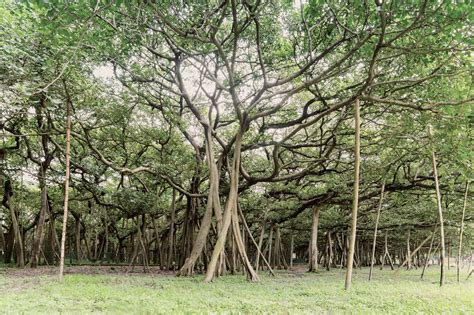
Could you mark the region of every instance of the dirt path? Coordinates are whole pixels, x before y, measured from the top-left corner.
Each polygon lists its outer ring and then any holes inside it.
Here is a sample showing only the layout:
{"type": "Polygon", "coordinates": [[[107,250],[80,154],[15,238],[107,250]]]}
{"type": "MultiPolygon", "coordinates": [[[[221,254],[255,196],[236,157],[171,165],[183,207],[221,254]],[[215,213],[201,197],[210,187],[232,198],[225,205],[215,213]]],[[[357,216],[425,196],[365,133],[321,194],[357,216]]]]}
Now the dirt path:
{"type": "MultiPolygon", "coordinates": [[[[75,266],[65,266],[65,274],[101,275],[139,275],[153,277],[162,276],[174,276],[176,272],[172,271],[162,270],[158,267],[154,266],[149,267],[148,272],[144,272],[143,266],[137,266],[130,268],[126,265],[79,265],[75,266]]],[[[26,267],[25,268],[5,267],[0,267],[0,276],[21,278],[43,276],[54,276],[58,274],[59,270],[59,266],[39,266],[38,268],[34,269],[26,267]]],[[[292,270],[275,270],[276,274],[282,276],[303,276],[307,270],[307,266],[303,264],[295,264],[292,270]]],[[[267,269],[259,272],[260,274],[264,274],[268,273],[267,269]]]]}
{"type": "MultiPolygon", "coordinates": [[[[149,267],[148,272],[144,273],[143,267],[139,266],[135,266],[134,268],[128,268],[128,266],[106,265],[83,265],[81,266],[73,266],[65,267],[65,274],[103,275],[108,275],[112,274],[123,275],[141,275],[154,277],[159,276],[174,276],[175,272],[173,271],[166,271],[162,270],[158,267],[149,267]]],[[[22,268],[22,269],[10,267],[0,268],[0,276],[13,277],[26,277],[49,276],[57,275],[59,271],[59,267],[55,266],[41,266],[35,269],[29,268],[22,268]]]]}

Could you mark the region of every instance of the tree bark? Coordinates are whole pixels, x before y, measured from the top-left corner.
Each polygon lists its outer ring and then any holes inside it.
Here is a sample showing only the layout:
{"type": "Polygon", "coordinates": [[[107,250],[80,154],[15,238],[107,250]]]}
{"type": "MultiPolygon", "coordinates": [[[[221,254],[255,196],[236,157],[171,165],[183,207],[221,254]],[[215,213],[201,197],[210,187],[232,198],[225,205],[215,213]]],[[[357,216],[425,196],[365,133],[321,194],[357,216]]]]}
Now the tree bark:
{"type": "Polygon", "coordinates": [[[171,208],[170,219],[170,226],[169,239],[168,246],[169,246],[168,250],[168,254],[167,269],[171,269],[174,263],[175,264],[176,263],[176,259],[174,254],[174,250],[175,228],[175,209],[176,191],[173,187],[172,194],[171,208]]]}
{"type": "MultiPolygon", "coordinates": [[[[15,249],[16,257],[16,263],[18,267],[24,267],[25,263],[24,258],[24,252],[23,239],[20,230],[20,228],[16,212],[16,205],[14,201],[15,200],[14,195],[13,185],[10,179],[6,179],[4,187],[5,187],[4,194],[4,204],[10,211],[11,218],[13,231],[13,244],[15,249]]],[[[3,233],[3,231],[0,232],[3,233]]]]}
{"type": "Polygon", "coordinates": [[[45,171],[43,166],[41,165],[39,175],[39,184],[41,192],[41,203],[39,215],[38,220],[36,227],[36,233],[35,238],[32,249],[31,265],[30,263],[31,268],[37,268],[39,262],[39,258],[41,247],[43,243],[44,238],[44,234],[43,232],[45,220],[46,207],[48,207],[47,198],[47,190],[45,178],[45,171]]]}
{"type": "Polygon", "coordinates": [[[318,239],[319,213],[320,208],[318,206],[314,206],[312,212],[312,221],[311,236],[310,243],[309,264],[309,268],[308,272],[316,272],[318,269],[318,249],[317,245],[318,239]]]}
{"type": "MultiPolygon", "coordinates": [[[[177,274],[177,276],[193,276],[195,263],[201,254],[205,245],[206,244],[211,225],[213,211],[220,214],[221,210],[220,208],[219,191],[219,177],[217,167],[215,161],[211,142],[212,140],[210,130],[208,130],[206,134],[206,151],[208,158],[209,172],[210,170],[209,178],[210,184],[205,213],[201,221],[201,225],[195,240],[191,253],[177,274]]],[[[218,229],[222,224],[222,218],[219,219],[216,214],[216,218],[218,229]]]]}
{"type": "Polygon", "coordinates": [[[259,281],[259,279],[253,268],[247,258],[243,248],[243,244],[239,244],[242,240],[240,235],[240,231],[238,227],[237,214],[238,190],[240,165],[242,137],[244,131],[242,127],[236,135],[234,147],[234,155],[232,167],[230,171],[230,189],[226,203],[223,218],[223,224],[217,240],[209,263],[204,282],[208,283],[214,279],[217,264],[219,257],[223,251],[229,227],[233,221],[237,221],[233,223],[236,230],[235,233],[238,248],[245,267],[247,268],[249,279],[252,281],[259,281]]]}

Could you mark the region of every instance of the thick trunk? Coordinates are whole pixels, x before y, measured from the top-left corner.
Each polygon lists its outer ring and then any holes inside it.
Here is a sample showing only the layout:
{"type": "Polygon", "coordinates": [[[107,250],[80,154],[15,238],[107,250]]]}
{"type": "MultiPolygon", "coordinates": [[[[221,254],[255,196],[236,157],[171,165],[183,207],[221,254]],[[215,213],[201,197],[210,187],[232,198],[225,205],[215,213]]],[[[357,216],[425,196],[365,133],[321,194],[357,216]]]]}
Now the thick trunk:
{"type": "MultiPolygon", "coordinates": [[[[0,240],[1,246],[0,244],[2,251],[2,257],[0,258],[4,259],[4,254],[6,251],[7,246],[5,236],[3,231],[3,227],[0,223],[0,240]]],[[[1,184],[1,180],[0,182],[1,184]]]]}
{"type": "Polygon", "coordinates": [[[212,200],[208,200],[208,204],[204,215],[201,221],[201,225],[193,246],[191,253],[177,274],[177,276],[190,276],[194,274],[194,267],[207,241],[207,237],[211,226],[212,212],[212,200]]]}
{"type": "Polygon", "coordinates": [[[242,128],[237,134],[234,146],[234,155],[232,167],[230,171],[230,188],[224,212],[222,228],[218,236],[206,274],[204,281],[208,282],[212,281],[215,275],[218,260],[223,251],[229,227],[233,222],[234,231],[236,238],[238,250],[239,249],[244,266],[247,270],[249,279],[252,281],[258,281],[259,279],[249,261],[244,248],[238,224],[238,218],[237,211],[239,174],[240,168],[241,146],[243,132],[242,128]]]}
{"type": "Polygon", "coordinates": [[[39,257],[44,238],[44,234],[43,232],[44,228],[46,208],[48,207],[47,198],[47,189],[44,174],[43,168],[41,168],[39,176],[39,182],[41,194],[41,202],[39,215],[38,220],[36,227],[36,233],[35,238],[32,249],[31,264],[31,268],[37,268],[39,261],[39,257]]]}
{"type": "Polygon", "coordinates": [[[354,180],[353,195],[352,214],[351,231],[349,244],[349,248],[347,260],[347,268],[345,280],[345,289],[349,290],[351,285],[354,256],[354,252],[356,240],[357,218],[358,208],[359,186],[360,157],[360,110],[359,101],[360,100],[356,99],[355,104],[355,112],[354,116],[355,120],[355,137],[354,154],[355,158],[354,163],[354,180]]]}
{"type": "Polygon", "coordinates": [[[21,235],[20,228],[17,216],[16,209],[13,187],[11,181],[7,180],[5,183],[5,188],[4,193],[6,198],[4,198],[5,202],[4,205],[10,210],[10,214],[12,223],[13,235],[13,240],[16,256],[16,262],[18,267],[24,267],[25,263],[24,261],[23,240],[21,235]]]}
{"type": "Polygon", "coordinates": [[[189,276],[194,274],[194,267],[206,244],[211,225],[213,209],[216,214],[216,218],[218,230],[222,228],[222,221],[219,196],[219,178],[212,148],[210,131],[208,131],[206,141],[206,150],[208,158],[208,162],[210,173],[209,179],[210,183],[209,194],[207,199],[206,210],[204,215],[201,221],[201,225],[196,238],[190,255],[186,258],[185,262],[177,274],[177,276],[189,276]]]}
{"type": "Polygon", "coordinates": [[[234,275],[238,272],[237,259],[237,246],[233,230],[233,226],[232,225],[229,227],[230,231],[230,235],[229,239],[231,256],[230,259],[230,273],[234,275]]]}
{"type": "MultiPolygon", "coordinates": [[[[138,231],[138,235],[142,251],[143,256],[144,272],[148,272],[149,268],[149,255],[146,238],[146,216],[144,213],[142,216],[142,226],[140,229],[140,224],[138,225],[139,227],[137,231],[138,231]]],[[[137,220],[139,222],[138,217],[137,220]]]]}
{"type": "MultiPolygon", "coordinates": [[[[173,250],[172,255],[176,258],[172,261],[173,263],[172,269],[174,269],[179,265],[184,265],[186,258],[190,256],[193,248],[194,239],[194,235],[196,227],[196,223],[197,219],[196,212],[198,205],[196,199],[191,197],[187,196],[186,212],[185,217],[183,224],[183,228],[181,236],[181,243],[179,252],[176,252],[175,248],[177,247],[176,244],[171,250],[168,246],[168,251],[173,250]]],[[[195,176],[191,182],[191,191],[194,192],[197,190],[197,179],[195,176]]],[[[171,230],[169,236],[169,237],[176,237],[171,235],[171,230]]],[[[174,234],[176,234],[176,229],[173,230],[174,234]]]]}
{"type": "Polygon", "coordinates": [[[230,171],[230,189],[226,203],[223,216],[222,229],[218,234],[218,238],[214,247],[210,262],[209,263],[204,282],[211,282],[214,278],[219,258],[223,252],[227,236],[227,233],[232,221],[232,213],[237,206],[239,173],[241,141],[242,131],[239,131],[236,138],[234,152],[234,157],[232,169],[230,171]]]}
{"type": "Polygon", "coordinates": [[[11,263],[14,247],[14,237],[15,239],[13,225],[11,223],[7,230],[6,239],[6,246],[4,258],[4,262],[7,264],[11,263]]]}
{"type": "Polygon", "coordinates": [[[48,263],[53,264],[59,261],[60,257],[60,242],[57,233],[55,223],[55,219],[53,214],[53,210],[52,203],[48,195],[47,197],[48,203],[48,207],[46,208],[49,221],[49,227],[47,235],[48,235],[48,242],[46,242],[45,255],[47,255],[48,263]]]}
{"type": "Polygon", "coordinates": [[[175,216],[176,204],[175,206],[176,200],[176,191],[173,187],[171,206],[170,213],[170,228],[168,242],[168,255],[167,268],[170,269],[175,265],[176,259],[174,254],[175,226],[175,216]]]}
{"type": "Polygon", "coordinates": [[[317,236],[318,236],[319,213],[320,208],[318,206],[314,206],[312,212],[312,220],[311,237],[310,241],[309,262],[309,272],[314,272],[318,270],[318,248],[317,244],[318,240],[317,236]]]}

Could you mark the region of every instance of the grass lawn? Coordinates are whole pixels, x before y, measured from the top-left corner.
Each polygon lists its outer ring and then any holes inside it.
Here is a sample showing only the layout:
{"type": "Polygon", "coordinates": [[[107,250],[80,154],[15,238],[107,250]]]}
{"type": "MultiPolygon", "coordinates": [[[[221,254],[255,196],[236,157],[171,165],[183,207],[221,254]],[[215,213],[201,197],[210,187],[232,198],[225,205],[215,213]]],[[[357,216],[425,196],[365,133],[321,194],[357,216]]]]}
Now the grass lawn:
{"type": "Polygon", "coordinates": [[[399,314],[403,313],[448,314],[474,314],[474,278],[465,281],[465,270],[460,285],[455,280],[455,268],[447,272],[447,284],[441,289],[438,285],[438,268],[430,267],[422,281],[419,276],[421,270],[405,271],[396,274],[392,271],[376,269],[371,284],[367,280],[368,269],[355,269],[353,288],[348,293],[343,290],[344,270],[323,271],[317,274],[280,272],[276,278],[263,275],[261,283],[255,284],[248,283],[243,276],[224,276],[212,284],[202,284],[202,275],[191,278],[178,278],[162,275],[124,274],[68,274],[61,284],[54,275],[32,275],[11,273],[8,268],[0,269],[0,310],[9,313],[76,313],[80,314],[92,312],[122,314],[167,313],[274,313],[282,314],[321,313],[399,314]]]}

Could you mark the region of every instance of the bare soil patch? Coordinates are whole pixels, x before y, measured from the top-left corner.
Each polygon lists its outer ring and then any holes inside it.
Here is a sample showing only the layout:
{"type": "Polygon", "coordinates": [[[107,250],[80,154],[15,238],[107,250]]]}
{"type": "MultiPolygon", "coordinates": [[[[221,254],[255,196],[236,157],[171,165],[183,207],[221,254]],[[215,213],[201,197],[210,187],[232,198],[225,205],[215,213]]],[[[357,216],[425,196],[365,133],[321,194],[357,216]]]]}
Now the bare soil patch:
{"type": "MultiPolygon", "coordinates": [[[[113,274],[120,275],[140,275],[156,277],[157,276],[175,276],[175,271],[162,270],[158,267],[149,267],[146,273],[142,266],[131,267],[119,265],[81,265],[79,266],[65,266],[65,274],[101,275],[109,275],[113,274]]],[[[53,276],[57,275],[59,271],[59,267],[55,266],[41,266],[35,269],[31,268],[19,268],[7,267],[0,269],[0,275],[8,277],[20,278],[44,276],[53,276]]]]}

